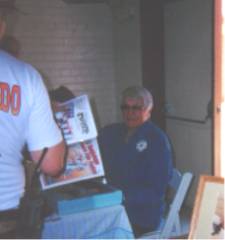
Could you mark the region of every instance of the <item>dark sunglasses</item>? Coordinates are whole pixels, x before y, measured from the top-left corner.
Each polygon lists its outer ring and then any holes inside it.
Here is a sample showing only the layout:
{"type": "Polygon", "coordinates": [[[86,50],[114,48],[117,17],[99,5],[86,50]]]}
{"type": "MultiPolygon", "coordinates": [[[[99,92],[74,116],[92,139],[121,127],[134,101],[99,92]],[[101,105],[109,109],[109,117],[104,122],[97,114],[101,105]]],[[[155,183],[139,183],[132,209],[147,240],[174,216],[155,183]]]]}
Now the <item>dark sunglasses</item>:
{"type": "Polygon", "coordinates": [[[136,111],[140,111],[144,109],[144,107],[142,106],[135,105],[131,106],[127,105],[121,105],[120,107],[122,111],[129,111],[127,110],[136,111]]]}

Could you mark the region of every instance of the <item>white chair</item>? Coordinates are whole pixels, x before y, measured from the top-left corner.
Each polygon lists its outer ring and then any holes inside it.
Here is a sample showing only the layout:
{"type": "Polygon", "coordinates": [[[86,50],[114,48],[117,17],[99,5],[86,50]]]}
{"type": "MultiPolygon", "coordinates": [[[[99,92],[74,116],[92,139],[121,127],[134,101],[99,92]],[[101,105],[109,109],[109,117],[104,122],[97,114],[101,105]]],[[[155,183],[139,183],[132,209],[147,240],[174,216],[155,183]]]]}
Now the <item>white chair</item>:
{"type": "Polygon", "coordinates": [[[169,189],[172,189],[174,192],[174,197],[170,205],[166,218],[161,221],[160,225],[156,231],[147,233],[141,236],[140,239],[159,239],[168,238],[172,236],[180,236],[181,234],[180,214],[180,210],[184,201],[185,197],[190,185],[193,175],[193,174],[189,172],[184,172],[186,173],[182,174],[176,169],[174,169],[172,178],[169,184],[169,189]]]}

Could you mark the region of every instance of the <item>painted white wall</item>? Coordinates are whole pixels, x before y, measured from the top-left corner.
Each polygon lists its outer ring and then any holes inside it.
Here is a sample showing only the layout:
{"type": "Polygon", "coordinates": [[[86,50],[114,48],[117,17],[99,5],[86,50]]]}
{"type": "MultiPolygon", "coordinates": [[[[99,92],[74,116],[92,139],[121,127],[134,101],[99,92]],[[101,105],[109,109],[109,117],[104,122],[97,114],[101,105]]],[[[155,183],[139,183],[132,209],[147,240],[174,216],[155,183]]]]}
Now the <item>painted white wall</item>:
{"type": "Polygon", "coordinates": [[[77,95],[87,93],[91,99],[96,121],[98,126],[102,126],[120,120],[119,103],[119,99],[122,89],[132,84],[139,84],[141,81],[141,69],[139,19],[139,6],[138,1],[132,0],[110,0],[99,3],[76,4],[67,4],[61,0],[16,0],[15,3],[20,12],[9,16],[8,21],[8,33],[16,37],[20,42],[22,46],[20,57],[33,65],[41,72],[49,89],[58,87],[63,84],[73,91],[77,95]]]}
{"type": "MultiPolygon", "coordinates": [[[[212,16],[213,12],[212,4],[212,0],[181,0],[179,1],[167,1],[164,8],[165,19],[165,72],[166,94],[166,100],[169,107],[169,114],[179,117],[188,118],[196,120],[204,120],[207,113],[207,107],[212,94],[212,79],[213,75],[212,70],[213,63],[212,54],[213,42],[213,32],[212,28],[213,24],[212,16]]],[[[194,200],[196,189],[200,174],[212,174],[212,123],[209,119],[205,124],[191,123],[169,119],[166,120],[167,131],[173,143],[176,160],[176,166],[182,171],[192,171],[195,177],[193,186],[188,199],[190,203],[194,200]]]]}
{"type": "Polygon", "coordinates": [[[21,58],[35,66],[42,74],[49,88],[55,88],[62,84],[68,87],[77,95],[87,93],[92,101],[96,119],[98,126],[115,121],[117,116],[116,114],[115,81],[114,51],[113,46],[113,30],[112,13],[110,5],[102,3],[84,4],[67,4],[61,0],[16,0],[16,5],[20,12],[16,14],[16,21],[11,22],[10,33],[14,35],[21,43],[22,47],[21,58]]]}

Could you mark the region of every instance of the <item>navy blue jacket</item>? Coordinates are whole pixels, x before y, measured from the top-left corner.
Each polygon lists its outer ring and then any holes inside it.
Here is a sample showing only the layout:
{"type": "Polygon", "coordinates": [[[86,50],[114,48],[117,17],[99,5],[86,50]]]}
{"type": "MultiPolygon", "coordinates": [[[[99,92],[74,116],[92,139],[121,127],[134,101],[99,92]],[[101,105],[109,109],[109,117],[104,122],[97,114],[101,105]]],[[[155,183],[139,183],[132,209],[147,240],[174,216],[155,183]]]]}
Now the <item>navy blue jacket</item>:
{"type": "Polygon", "coordinates": [[[167,137],[164,132],[151,122],[147,121],[141,126],[137,130],[126,144],[125,139],[127,129],[125,125],[121,123],[113,124],[102,129],[99,134],[99,143],[107,179],[110,184],[122,190],[125,197],[124,203],[130,220],[132,224],[136,224],[142,227],[156,229],[162,216],[164,207],[164,197],[167,185],[172,175],[172,158],[171,147],[167,137]]]}

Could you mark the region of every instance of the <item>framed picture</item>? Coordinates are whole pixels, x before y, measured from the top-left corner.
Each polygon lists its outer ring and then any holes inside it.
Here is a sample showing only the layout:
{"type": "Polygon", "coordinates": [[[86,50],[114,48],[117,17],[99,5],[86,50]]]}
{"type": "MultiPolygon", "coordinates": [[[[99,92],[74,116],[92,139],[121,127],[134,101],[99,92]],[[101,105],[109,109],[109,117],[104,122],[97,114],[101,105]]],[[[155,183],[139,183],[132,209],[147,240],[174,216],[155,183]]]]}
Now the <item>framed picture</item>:
{"type": "Polygon", "coordinates": [[[199,183],[196,197],[192,216],[190,228],[189,239],[224,239],[224,178],[212,176],[201,175],[199,183]]]}

